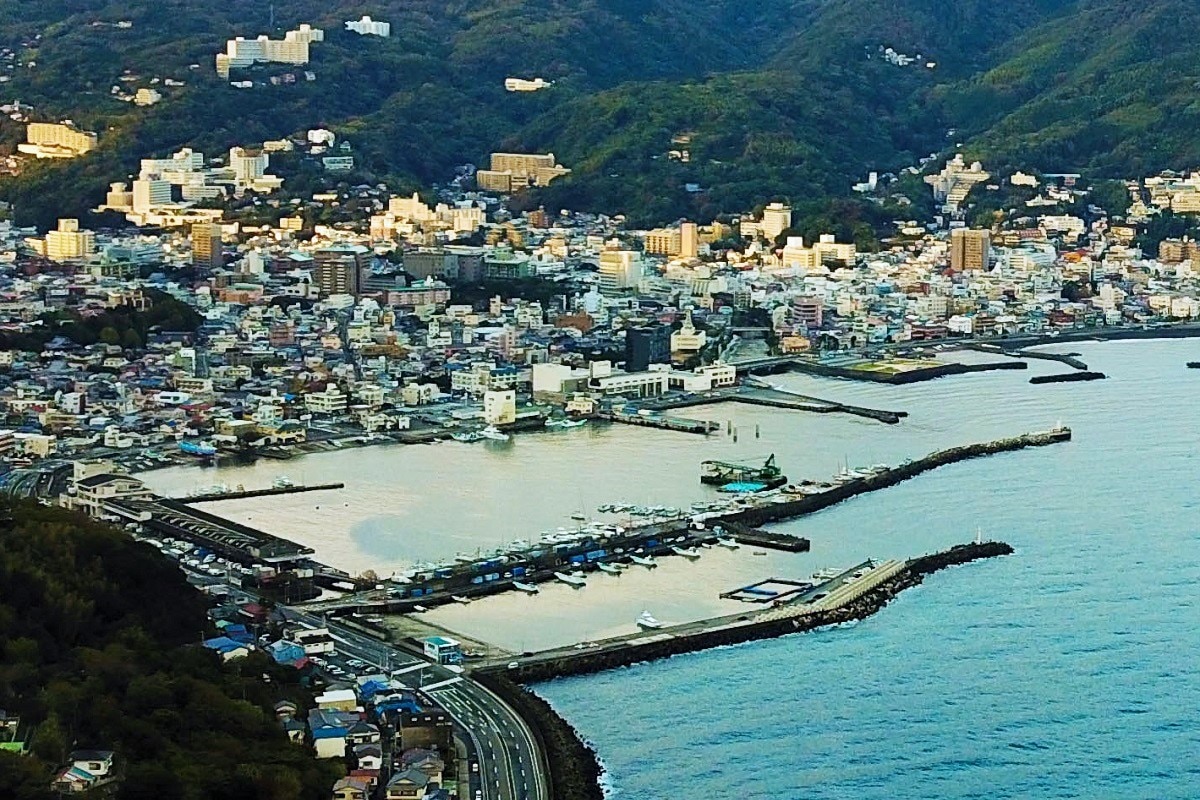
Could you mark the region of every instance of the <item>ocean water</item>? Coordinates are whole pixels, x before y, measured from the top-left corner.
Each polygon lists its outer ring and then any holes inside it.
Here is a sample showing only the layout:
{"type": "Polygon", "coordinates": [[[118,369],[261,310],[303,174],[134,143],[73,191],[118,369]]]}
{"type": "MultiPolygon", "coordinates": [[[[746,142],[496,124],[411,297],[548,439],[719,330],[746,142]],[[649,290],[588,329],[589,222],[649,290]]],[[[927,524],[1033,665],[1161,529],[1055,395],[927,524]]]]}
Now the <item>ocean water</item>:
{"type": "Polygon", "coordinates": [[[911,411],[911,418],[891,429],[838,425],[806,435],[801,445],[816,461],[839,460],[842,448],[888,460],[896,455],[1035,429],[1062,418],[1076,433],[1072,443],[960,463],[784,526],[813,539],[813,563],[858,555],[911,556],[983,533],[1013,543],[1015,555],[938,572],[876,615],[853,625],[700,653],[591,676],[557,680],[535,686],[595,746],[609,773],[613,796],[625,798],[921,798],[1192,798],[1200,796],[1200,501],[1196,489],[1200,462],[1200,371],[1184,369],[1200,356],[1200,342],[1162,341],[1072,345],[1108,381],[1029,386],[1028,375],[1061,371],[1056,365],[1035,365],[1030,371],[974,374],[905,387],[872,386],[792,376],[778,380],[821,396],[911,411]]]}

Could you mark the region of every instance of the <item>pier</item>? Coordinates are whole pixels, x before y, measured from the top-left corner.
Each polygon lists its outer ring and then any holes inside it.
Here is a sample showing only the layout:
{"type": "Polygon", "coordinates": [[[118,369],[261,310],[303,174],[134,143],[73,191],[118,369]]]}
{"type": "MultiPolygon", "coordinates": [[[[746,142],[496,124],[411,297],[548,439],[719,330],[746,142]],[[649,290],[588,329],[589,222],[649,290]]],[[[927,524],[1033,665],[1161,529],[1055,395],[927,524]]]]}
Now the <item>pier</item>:
{"type": "Polygon", "coordinates": [[[729,402],[816,413],[842,413],[895,425],[907,416],[907,412],[870,408],[846,404],[784,390],[756,378],[747,378],[744,386],[714,390],[706,394],[677,398],[646,400],[638,402],[641,408],[656,410],[667,410],[705,406],[729,402]]]}
{"type": "Polygon", "coordinates": [[[731,535],[734,541],[740,544],[777,550],[785,552],[807,552],[810,548],[811,544],[808,539],[779,532],[761,530],[749,527],[727,518],[722,518],[722,525],[731,535]]]}
{"type": "Polygon", "coordinates": [[[625,424],[656,428],[674,431],[706,435],[720,429],[720,423],[708,420],[698,420],[682,417],[666,416],[658,413],[647,415],[641,414],[612,411],[598,414],[597,419],[625,424]]]}
{"type": "Polygon", "coordinates": [[[343,482],[308,485],[293,485],[250,490],[242,490],[222,492],[211,492],[196,494],[178,498],[172,498],[175,502],[188,504],[259,497],[341,489],[346,486],[343,482]]]}

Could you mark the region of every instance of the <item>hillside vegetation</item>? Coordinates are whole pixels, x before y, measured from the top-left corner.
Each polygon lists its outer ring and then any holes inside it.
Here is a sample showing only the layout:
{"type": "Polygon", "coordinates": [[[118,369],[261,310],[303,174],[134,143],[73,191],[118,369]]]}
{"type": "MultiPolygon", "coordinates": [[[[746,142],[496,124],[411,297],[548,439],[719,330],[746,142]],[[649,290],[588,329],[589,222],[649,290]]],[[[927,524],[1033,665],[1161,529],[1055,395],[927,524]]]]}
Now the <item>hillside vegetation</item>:
{"type": "Polygon", "coordinates": [[[24,728],[33,730],[29,756],[0,751],[0,797],[27,800],[48,799],[51,774],[76,747],[114,750],[123,779],[116,793],[118,800],[173,798],[185,800],[324,798],[337,776],[333,768],[287,739],[267,707],[298,690],[285,684],[291,678],[260,654],[241,662],[241,671],[221,665],[217,657],[198,645],[207,627],[201,595],[186,583],[180,570],[150,546],[134,542],[121,531],[57,509],[6,501],[0,507],[0,707],[21,716],[24,728]],[[270,685],[262,681],[264,672],[273,676],[270,685]]]}
{"type": "MultiPolygon", "coordinates": [[[[778,196],[799,204],[843,194],[869,170],[894,170],[960,142],[991,165],[1123,175],[1197,163],[1200,147],[1192,134],[1200,107],[1195,95],[1200,75],[1188,33],[1200,19],[1200,6],[1189,0],[954,0],[766,0],[755,5],[722,0],[698,4],[675,0],[483,0],[397,0],[276,3],[273,29],[269,4],[244,0],[51,0],[0,8],[0,41],[37,66],[14,69],[6,93],[34,106],[40,118],[71,118],[102,134],[98,152],[72,163],[36,164],[19,178],[0,181],[0,197],[17,201],[17,220],[48,227],[59,214],[80,214],[101,201],[107,183],[135,172],[138,159],[190,145],[211,154],[318,126],[332,127],[349,139],[359,158],[354,180],[387,180],[402,190],[442,180],[461,162],[484,163],[488,152],[501,148],[552,150],[575,172],[543,194],[547,206],[622,212],[643,223],[737,211],[778,196]],[[326,41],[312,47],[314,81],[238,90],[217,79],[211,63],[226,38],[287,31],[303,21],[326,29],[326,41]],[[154,77],[185,81],[154,107],[138,108],[110,97],[111,86],[143,86],[154,77]],[[392,23],[392,38],[359,37],[342,27],[365,12],[392,23]],[[553,88],[524,96],[506,93],[501,83],[509,75],[555,80],[553,88]],[[884,47],[922,59],[903,68],[884,60],[884,47]],[[668,157],[671,150],[688,150],[688,161],[668,157]]],[[[0,148],[13,146],[21,131],[0,124],[0,148]]]]}

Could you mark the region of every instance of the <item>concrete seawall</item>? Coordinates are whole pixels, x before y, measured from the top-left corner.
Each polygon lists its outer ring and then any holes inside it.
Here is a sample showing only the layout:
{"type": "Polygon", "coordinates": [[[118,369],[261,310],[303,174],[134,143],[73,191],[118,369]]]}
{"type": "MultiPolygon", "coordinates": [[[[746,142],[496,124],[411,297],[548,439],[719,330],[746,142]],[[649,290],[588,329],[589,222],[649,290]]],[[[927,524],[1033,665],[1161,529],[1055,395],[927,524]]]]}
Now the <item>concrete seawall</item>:
{"type": "Polygon", "coordinates": [[[794,370],[825,377],[833,377],[859,381],[883,383],[894,385],[904,385],[948,376],[996,370],[1027,369],[1027,364],[1020,361],[1004,361],[982,364],[962,364],[956,363],[944,364],[894,373],[883,373],[797,360],[791,366],[794,370]]]}
{"type": "Polygon", "coordinates": [[[927,575],[948,567],[1013,553],[1011,546],[1002,542],[986,542],[958,546],[910,561],[885,580],[844,605],[793,616],[788,616],[734,628],[726,628],[688,637],[668,637],[621,650],[590,653],[586,651],[559,662],[542,662],[514,669],[490,668],[473,671],[472,677],[501,698],[526,722],[535,736],[549,766],[550,797],[554,800],[602,800],[604,795],[599,783],[602,770],[595,752],[549,704],[518,682],[536,682],[565,676],[591,673],[701,650],[790,634],[865,618],[882,609],[903,590],[920,584],[927,575]]]}
{"type": "Polygon", "coordinates": [[[746,510],[728,515],[722,519],[753,527],[805,515],[834,505],[852,497],[895,485],[928,471],[964,460],[1033,447],[1049,445],[1070,440],[1070,429],[1064,428],[1051,431],[1025,434],[1020,436],[984,443],[973,444],[946,449],[860,479],[852,480],[816,495],[810,495],[799,499],[746,510]]]}

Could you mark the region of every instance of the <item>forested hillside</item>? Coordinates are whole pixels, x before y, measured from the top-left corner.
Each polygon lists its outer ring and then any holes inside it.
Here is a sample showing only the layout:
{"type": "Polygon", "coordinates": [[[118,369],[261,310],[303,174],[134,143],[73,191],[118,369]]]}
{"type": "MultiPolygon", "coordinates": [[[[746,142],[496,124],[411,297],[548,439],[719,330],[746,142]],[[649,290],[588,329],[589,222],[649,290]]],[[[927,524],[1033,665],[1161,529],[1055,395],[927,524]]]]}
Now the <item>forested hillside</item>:
{"type": "Polygon", "coordinates": [[[287,677],[260,654],[241,662],[241,671],[222,666],[215,655],[197,645],[207,628],[201,594],[186,584],[179,569],[150,546],[136,543],[120,531],[61,510],[6,501],[0,505],[0,706],[21,717],[23,730],[33,730],[28,756],[0,751],[0,797],[27,800],[50,797],[50,776],[74,748],[115,750],[122,778],[117,798],[197,800],[324,798],[336,777],[327,763],[318,762],[303,748],[288,741],[267,707],[294,689],[280,683],[287,677]],[[270,685],[262,681],[264,671],[276,676],[270,685]]]}
{"type": "MultiPolygon", "coordinates": [[[[753,4],[719,0],[699,4],[673,0],[480,0],[395,0],[274,3],[246,0],[52,0],[0,8],[0,42],[30,66],[12,68],[4,94],[30,104],[42,118],[71,118],[102,134],[98,152],[70,163],[37,164],[17,179],[0,180],[0,198],[17,200],[17,219],[46,226],[63,213],[79,213],[101,201],[106,183],[134,173],[138,159],[190,145],[211,154],[321,125],[347,136],[358,156],[357,180],[387,180],[401,190],[444,180],[457,163],[482,163],[498,147],[550,150],[575,171],[544,196],[546,205],[623,212],[642,223],[736,211],[775,196],[799,202],[842,195],[869,170],[893,170],[962,141],[972,155],[998,165],[1122,175],[1200,162],[1196,137],[1198,70],[1189,33],[1200,19],[1200,6],[1188,0],[955,0],[769,0],[753,4]],[[311,49],[314,81],[237,90],[215,76],[212,57],[232,35],[281,34],[304,21],[323,28],[327,39],[311,49]],[[143,109],[111,98],[110,87],[143,85],[153,77],[180,80],[158,105],[143,109]],[[392,22],[392,38],[359,37],[342,26],[364,13],[392,22]],[[507,94],[501,84],[509,75],[553,79],[554,87],[533,94],[507,94]],[[920,59],[902,66],[885,60],[884,49],[920,59]],[[687,161],[668,155],[687,149],[687,161]]],[[[21,131],[0,124],[0,148],[13,146],[21,131]]]]}

